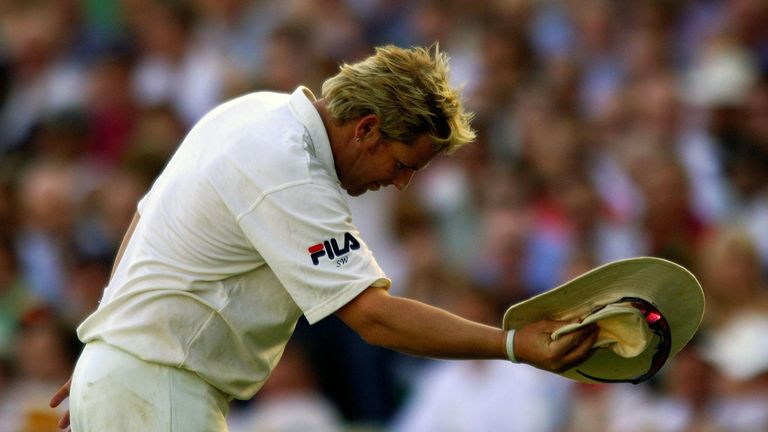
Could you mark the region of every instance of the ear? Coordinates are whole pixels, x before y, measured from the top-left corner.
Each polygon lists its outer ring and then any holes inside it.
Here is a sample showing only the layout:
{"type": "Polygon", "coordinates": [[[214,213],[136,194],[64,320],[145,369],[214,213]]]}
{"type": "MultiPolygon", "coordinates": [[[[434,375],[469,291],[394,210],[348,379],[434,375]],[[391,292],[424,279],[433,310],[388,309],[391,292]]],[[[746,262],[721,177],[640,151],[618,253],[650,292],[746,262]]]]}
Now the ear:
{"type": "Polygon", "coordinates": [[[369,114],[356,121],[354,132],[355,141],[362,143],[364,145],[371,145],[375,144],[379,141],[380,133],[380,129],[379,127],[380,123],[378,117],[374,114],[369,114]]]}

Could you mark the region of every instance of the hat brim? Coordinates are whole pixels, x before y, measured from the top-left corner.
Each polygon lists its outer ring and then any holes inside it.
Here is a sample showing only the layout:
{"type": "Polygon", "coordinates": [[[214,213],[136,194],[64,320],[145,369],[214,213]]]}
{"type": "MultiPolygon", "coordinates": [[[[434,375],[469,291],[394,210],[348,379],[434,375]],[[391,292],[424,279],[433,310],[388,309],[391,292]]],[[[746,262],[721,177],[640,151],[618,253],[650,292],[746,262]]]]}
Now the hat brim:
{"type": "MultiPolygon", "coordinates": [[[[598,307],[618,301],[625,297],[637,297],[654,304],[669,323],[671,338],[670,358],[684,347],[694,335],[702,321],[704,310],[704,295],[701,287],[695,276],[682,266],[663,259],[652,257],[639,257],[616,261],[600,266],[557,287],[508,308],[503,319],[503,329],[519,329],[529,323],[545,319],[564,321],[583,318],[598,307]]],[[[576,369],[588,375],[611,380],[631,379],[648,371],[657,345],[656,336],[648,348],[637,357],[624,358],[607,349],[597,349],[584,363],[560,374],[574,380],[591,383],[596,382],[577,373],[576,369]]]]}

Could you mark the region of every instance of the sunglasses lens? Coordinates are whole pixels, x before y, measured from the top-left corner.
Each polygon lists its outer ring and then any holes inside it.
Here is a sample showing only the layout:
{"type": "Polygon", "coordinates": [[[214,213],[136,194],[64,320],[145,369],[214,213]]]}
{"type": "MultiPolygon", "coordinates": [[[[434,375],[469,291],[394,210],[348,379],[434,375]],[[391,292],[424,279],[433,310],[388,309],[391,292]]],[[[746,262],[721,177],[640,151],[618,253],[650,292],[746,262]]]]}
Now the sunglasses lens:
{"type": "Polygon", "coordinates": [[[649,325],[652,325],[659,321],[659,320],[663,318],[661,314],[660,313],[655,311],[651,311],[651,312],[646,313],[646,320],[649,325]]]}

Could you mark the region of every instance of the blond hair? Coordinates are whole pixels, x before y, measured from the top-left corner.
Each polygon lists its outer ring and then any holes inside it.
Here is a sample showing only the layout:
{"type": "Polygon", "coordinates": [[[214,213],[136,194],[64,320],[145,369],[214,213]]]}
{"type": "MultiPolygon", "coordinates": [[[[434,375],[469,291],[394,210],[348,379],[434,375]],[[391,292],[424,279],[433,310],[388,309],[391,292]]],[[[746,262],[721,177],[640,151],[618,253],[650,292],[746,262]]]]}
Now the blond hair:
{"type": "Polygon", "coordinates": [[[338,74],[322,84],[322,95],[334,120],[341,123],[374,113],[379,119],[381,132],[385,138],[410,143],[426,132],[440,150],[449,153],[474,140],[475,134],[469,125],[473,114],[465,111],[460,100],[460,91],[450,87],[448,58],[436,44],[428,49],[420,48],[405,49],[390,45],[376,48],[374,55],[358,63],[342,65],[338,74]]]}

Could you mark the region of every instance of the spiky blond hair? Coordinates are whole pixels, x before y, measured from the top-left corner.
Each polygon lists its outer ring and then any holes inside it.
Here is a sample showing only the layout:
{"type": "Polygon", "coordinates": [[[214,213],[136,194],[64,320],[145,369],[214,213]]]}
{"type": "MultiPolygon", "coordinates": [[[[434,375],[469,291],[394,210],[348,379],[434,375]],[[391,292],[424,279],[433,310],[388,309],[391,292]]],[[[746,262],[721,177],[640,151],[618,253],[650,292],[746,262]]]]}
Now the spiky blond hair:
{"type": "Polygon", "coordinates": [[[322,86],[322,95],[334,120],[341,123],[374,113],[379,118],[381,131],[385,138],[411,143],[421,134],[428,133],[439,150],[450,153],[475,139],[475,134],[470,125],[472,113],[465,111],[460,100],[460,91],[450,87],[448,57],[436,44],[429,48],[418,47],[407,49],[389,45],[376,48],[375,54],[358,63],[342,65],[338,74],[324,82],[322,86]]]}

